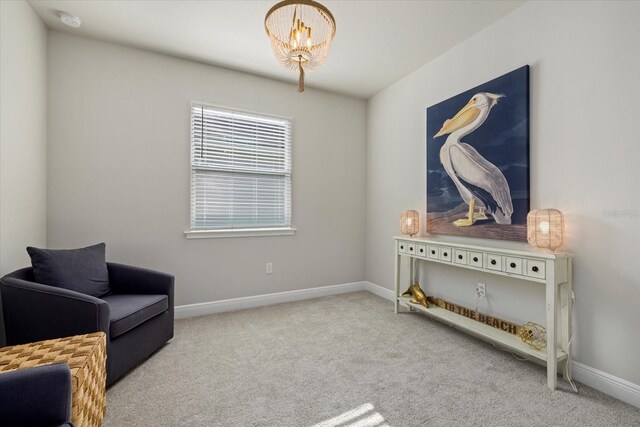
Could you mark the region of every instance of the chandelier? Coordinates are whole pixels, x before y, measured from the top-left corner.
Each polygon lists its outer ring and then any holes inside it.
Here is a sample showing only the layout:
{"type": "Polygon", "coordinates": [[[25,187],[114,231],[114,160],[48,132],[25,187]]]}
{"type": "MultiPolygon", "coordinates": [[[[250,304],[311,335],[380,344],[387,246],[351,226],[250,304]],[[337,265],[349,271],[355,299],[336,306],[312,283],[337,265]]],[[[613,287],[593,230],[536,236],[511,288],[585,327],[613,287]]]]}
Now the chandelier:
{"type": "Polygon", "coordinates": [[[268,12],[265,18],[265,29],[271,40],[272,48],[278,61],[288,68],[299,72],[298,92],[304,92],[304,82],[305,70],[312,70],[322,66],[327,56],[330,45],[335,35],[336,27],[334,17],[326,7],[312,0],[285,0],[273,6],[268,12]]]}

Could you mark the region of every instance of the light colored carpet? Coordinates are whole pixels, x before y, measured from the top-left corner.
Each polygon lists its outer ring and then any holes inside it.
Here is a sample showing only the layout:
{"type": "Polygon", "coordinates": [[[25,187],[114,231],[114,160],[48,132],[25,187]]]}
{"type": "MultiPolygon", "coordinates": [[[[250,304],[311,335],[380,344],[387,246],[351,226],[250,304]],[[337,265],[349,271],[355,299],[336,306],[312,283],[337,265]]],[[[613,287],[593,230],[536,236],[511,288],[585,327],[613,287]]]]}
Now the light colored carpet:
{"type": "Polygon", "coordinates": [[[176,337],[146,362],[109,389],[105,426],[297,426],[342,427],[479,425],[488,426],[640,426],[640,410],[579,384],[580,395],[574,394],[560,378],[560,389],[553,392],[546,389],[546,369],[530,362],[521,362],[483,342],[416,313],[393,314],[392,303],[366,292],[350,294],[176,321],[176,337]]]}

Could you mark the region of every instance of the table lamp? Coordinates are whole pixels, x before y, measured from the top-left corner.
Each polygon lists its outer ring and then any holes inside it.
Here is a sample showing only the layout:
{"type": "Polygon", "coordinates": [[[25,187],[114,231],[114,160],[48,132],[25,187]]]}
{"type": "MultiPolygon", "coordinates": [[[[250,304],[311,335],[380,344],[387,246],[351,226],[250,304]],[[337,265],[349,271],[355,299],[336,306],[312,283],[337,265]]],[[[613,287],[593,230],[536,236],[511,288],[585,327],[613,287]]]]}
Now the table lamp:
{"type": "Polygon", "coordinates": [[[401,233],[404,235],[408,235],[411,237],[419,233],[419,213],[414,210],[409,210],[405,211],[401,214],[400,227],[401,225],[401,233]]]}
{"type": "Polygon", "coordinates": [[[563,244],[564,226],[564,218],[562,212],[556,209],[540,209],[530,211],[527,217],[527,239],[530,244],[537,247],[547,249],[554,251],[563,244]]]}

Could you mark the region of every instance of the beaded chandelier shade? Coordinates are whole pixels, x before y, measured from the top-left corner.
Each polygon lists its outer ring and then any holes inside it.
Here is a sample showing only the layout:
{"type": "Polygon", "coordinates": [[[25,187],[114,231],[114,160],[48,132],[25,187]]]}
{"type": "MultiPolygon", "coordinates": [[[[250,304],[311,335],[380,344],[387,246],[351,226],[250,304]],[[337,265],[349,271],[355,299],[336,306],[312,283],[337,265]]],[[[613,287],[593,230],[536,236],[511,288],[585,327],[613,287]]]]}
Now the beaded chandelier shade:
{"type": "Polygon", "coordinates": [[[321,4],[311,0],[285,0],[273,6],[268,12],[265,18],[265,29],[271,40],[272,48],[277,59],[281,63],[287,68],[298,71],[299,75],[298,92],[304,92],[304,80],[305,70],[312,70],[321,66],[327,57],[330,45],[335,35],[336,27],[334,18],[329,10],[321,4]]]}

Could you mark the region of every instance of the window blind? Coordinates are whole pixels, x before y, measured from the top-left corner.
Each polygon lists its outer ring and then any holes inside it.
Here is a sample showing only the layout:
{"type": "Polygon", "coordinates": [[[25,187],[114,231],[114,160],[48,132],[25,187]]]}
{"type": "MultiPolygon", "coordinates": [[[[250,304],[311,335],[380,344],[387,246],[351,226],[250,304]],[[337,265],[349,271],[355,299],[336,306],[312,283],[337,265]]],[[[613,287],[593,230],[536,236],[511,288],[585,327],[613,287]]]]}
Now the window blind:
{"type": "Polygon", "coordinates": [[[191,121],[191,229],[233,229],[287,227],[291,226],[291,140],[292,128],[290,120],[200,105],[192,104],[191,121]]]}

